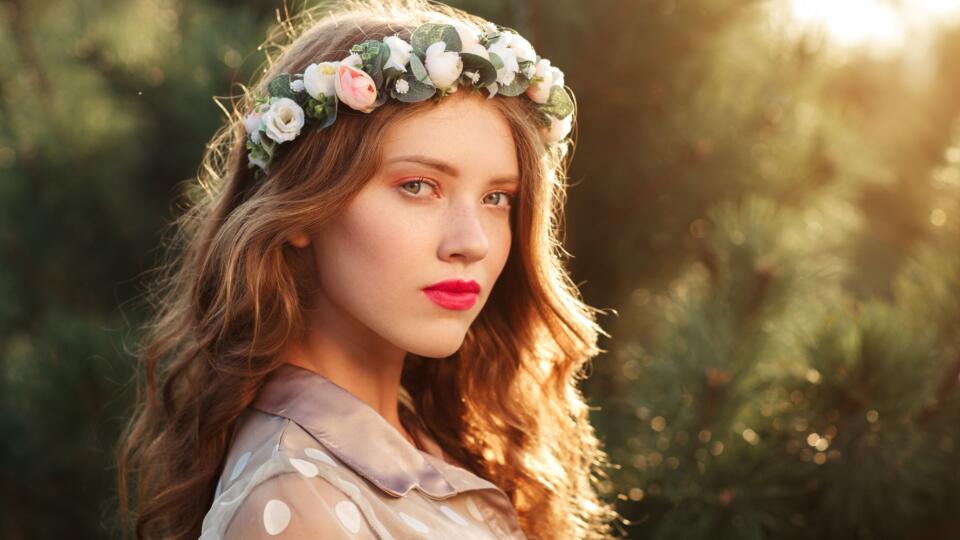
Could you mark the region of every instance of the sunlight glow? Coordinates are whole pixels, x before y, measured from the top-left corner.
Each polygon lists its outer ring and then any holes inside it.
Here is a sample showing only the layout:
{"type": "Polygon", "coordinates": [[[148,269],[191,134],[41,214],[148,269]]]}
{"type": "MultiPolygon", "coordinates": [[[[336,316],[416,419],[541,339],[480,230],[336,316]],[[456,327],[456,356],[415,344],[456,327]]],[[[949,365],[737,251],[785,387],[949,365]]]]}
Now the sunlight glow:
{"type": "Polygon", "coordinates": [[[842,46],[863,46],[883,48],[902,47],[908,42],[908,38],[937,24],[956,21],[960,15],[960,0],[911,0],[907,2],[897,3],[890,0],[790,0],[793,18],[803,26],[821,28],[831,40],[842,46]]]}

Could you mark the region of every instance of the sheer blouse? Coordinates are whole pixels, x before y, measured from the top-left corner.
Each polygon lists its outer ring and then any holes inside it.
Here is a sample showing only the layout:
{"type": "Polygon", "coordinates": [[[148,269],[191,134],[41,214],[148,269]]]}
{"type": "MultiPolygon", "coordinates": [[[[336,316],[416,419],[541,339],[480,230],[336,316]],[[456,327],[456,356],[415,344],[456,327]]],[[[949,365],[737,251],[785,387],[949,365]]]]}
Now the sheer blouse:
{"type": "Polygon", "coordinates": [[[285,364],[269,375],[254,403],[242,414],[211,505],[203,521],[200,540],[229,540],[274,538],[339,540],[344,539],[391,539],[454,538],[458,540],[525,539],[509,497],[496,485],[455,464],[424,432],[417,432],[425,451],[416,447],[369,405],[322,375],[291,364],[285,364]]]}

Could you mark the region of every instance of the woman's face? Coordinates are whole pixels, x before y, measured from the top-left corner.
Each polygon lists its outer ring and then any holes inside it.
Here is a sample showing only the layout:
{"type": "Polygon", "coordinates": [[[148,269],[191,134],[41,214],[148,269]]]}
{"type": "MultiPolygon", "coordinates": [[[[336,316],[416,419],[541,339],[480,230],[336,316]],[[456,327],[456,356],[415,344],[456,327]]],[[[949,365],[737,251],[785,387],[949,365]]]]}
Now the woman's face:
{"type": "Polygon", "coordinates": [[[445,97],[434,108],[391,124],[383,135],[383,164],[338,218],[310,239],[317,269],[319,287],[314,320],[347,335],[341,337],[376,348],[393,346],[403,351],[437,359],[457,352],[471,323],[478,316],[506,262],[511,244],[510,206],[519,186],[519,169],[513,138],[506,120],[483,96],[462,91],[445,97]],[[474,281],[480,288],[477,294],[425,292],[425,288],[446,280],[474,281]]]}

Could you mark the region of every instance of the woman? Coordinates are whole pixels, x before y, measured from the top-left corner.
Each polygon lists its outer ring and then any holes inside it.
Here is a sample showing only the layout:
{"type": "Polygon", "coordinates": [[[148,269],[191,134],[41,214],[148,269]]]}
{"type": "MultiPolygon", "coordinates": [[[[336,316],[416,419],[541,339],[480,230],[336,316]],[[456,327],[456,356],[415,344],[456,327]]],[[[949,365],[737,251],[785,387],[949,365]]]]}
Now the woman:
{"type": "Polygon", "coordinates": [[[118,455],[122,514],[127,516],[128,476],[136,477],[132,525],[138,538],[607,538],[615,513],[594,491],[607,460],[589,422],[587,405],[576,387],[585,363],[598,353],[596,319],[563,269],[559,239],[573,103],[560,72],[514,32],[444,5],[417,1],[370,1],[308,11],[283,25],[280,52],[211,143],[187,211],[180,221],[172,260],[154,295],[157,313],[140,350],[146,373],[141,398],[118,455]]]}

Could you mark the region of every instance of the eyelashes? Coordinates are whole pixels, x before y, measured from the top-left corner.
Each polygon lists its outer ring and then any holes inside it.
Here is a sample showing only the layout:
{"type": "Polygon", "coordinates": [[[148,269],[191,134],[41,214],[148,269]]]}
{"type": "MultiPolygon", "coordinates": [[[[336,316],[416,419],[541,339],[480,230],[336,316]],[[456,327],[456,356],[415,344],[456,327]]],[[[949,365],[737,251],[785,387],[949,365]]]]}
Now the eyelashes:
{"type": "MultiPolygon", "coordinates": [[[[436,183],[423,177],[417,177],[399,184],[399,188],[403,191],[406,196],[417,198],[421,198],[419,195],[423,185],[425,184],[431,187],[436,192],[440,188],[436,183]],[[416,191],[412,192],[405,187],[409,186],[413,186],[417,186],[416,191]]],[[[494,204],[494,206],[505,209],[511,208],[515,202],[516,198],[516,194],[512,192],[503,190],[491,192],[486,196],[495,195],[500,195],[499,201],[506,201],[506,205],[494,204]]]]}

